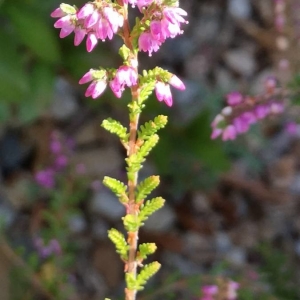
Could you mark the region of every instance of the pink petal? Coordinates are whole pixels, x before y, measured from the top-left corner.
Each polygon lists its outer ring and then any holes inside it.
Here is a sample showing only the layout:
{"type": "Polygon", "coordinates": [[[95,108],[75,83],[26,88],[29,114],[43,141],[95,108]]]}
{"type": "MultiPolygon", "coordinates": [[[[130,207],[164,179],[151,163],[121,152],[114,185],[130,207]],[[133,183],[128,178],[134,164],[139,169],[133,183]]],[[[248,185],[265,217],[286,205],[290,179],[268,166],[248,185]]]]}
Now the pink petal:
{"type": "Polygon", "coordinates": [[[170,78],[169,82],[172,86],[180,90],[185,90],[185,86],[183,82],[175,75],[174,75],[170,78]]]}
{"type": "Polygon", "coordinates": [[[82,28],[76,27],[74,31],[75,34],[74,39],[74,45],[77,46],[82,42],[86,34],[86,30],[82,28]]]}
{"type": "Polygon", "coordinates": [[[68,26],[72,23],[71,18],[71,16],[69,15],[67,15],[63,17],[58,20],[54,23],[54,27],[57,28],[62,28],[68,26]]]}
{"type": "Polygon", "coordinates": [[[80,80],[79,79],[79,84],[84,84],[93,80],[92,71],[94,70],[90,69],[87,73],[86,72],[80,80]]]}
{"type": "Polygon", "coordinates": [[[98,80],[95,86],[92,94],[92,98],[94,99],[100,96],[104,91],[107,85],[106,81],[100,80],[99,82],[98,80]]]}
{"type": "Polygon", "coordinates": [[[60,7],[56,9],[50,14],[51,17],[56,18],[60,18],[65,16],[66,14],[62,11],[60,7]]]}
{"type": "Polygon", "coordinates": [[[75,27],[74,25],[72,25],[65,27],[61,28],[60,35],[59,34],[60,38],[63,38],[71,34],[73,31],[75,27]]]}
{"type": "Polygon", "coordinates": [[[95,34],[96,33],[89,33],[86,41],[86,48],[88,52],[90,52],[94,49],[98,42],[98,40],[95,34]]]}

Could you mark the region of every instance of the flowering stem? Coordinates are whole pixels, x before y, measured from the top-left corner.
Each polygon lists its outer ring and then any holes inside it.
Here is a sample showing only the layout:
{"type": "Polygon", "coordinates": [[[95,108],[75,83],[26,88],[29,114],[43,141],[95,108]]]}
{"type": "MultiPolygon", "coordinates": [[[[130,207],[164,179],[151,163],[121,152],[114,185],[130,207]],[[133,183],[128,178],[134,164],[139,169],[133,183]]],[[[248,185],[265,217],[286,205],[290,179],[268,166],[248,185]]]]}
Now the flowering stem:
{"type": "Polygon", "coordinates": [[[87,3],[79,10],[74,6],[62,3],[59,8],[52,12],[51,16],[58,19],[54,24],[54,28],[60,28],[60,38],[65,37],[75,31],[74,46],[79,45],[86,36],[86,49],[90,53],[100,40],[112,39],[114,34],[120,35],[125,43],[119,48],[119,53],[123,60],[123,64],[117,69],[91,69],[79,80],[80,84],[90,83],[84,95],[96,99],[103,93],[108,84],[117,98],[121,98],[126,86],[130,88],[132,98],[129,104],[129,130],[119,122],[110,118],[103,121],[102,126],[110,132],[117,135],[127,151],[127,169],[128,185],[106,175],[103,182],[118,198],[126,208],[126,214],[123,219],[124,226],[127,232],[127,240],[121,232],[113,228],[107,233],[114,245],[121,258],[125,263],[126,281],[125,300],[135,300],[137,291],[142,290],[147,281],[159,270],[160,264],[155,261],[142,266],[142,261],[155,252],[157,246],[153,243],[141,243],[137,252],[138,240],[138,230],[153,213],[162,207],[165,201],[162,197],[146,198],[159,184],[159,176],[150,176],[138,184],[138,172],[149,153],[155,146],[159,139],[157,131],[166,126],[167,120],[165,116],[160,115],[138,128],[139,119],[144,103],[154,90],[159,101],[163,101],[170,107],[173,102],[170,85],[180,90],[185,90],[184,83],[175,75],[161,68],[157,67],[152,70],[144,71],[139,76],[138,69],[138,51],[148,52],[149,56],[158,50],[162,43],[168,38],[173,38],[183,32],[180,27],[182,23],[188,23],[184,18],[187,14],[179,5],[178,1],[172,0],[104,0],[95,0],[87,3]],[[142,15],[142,19],[137,18],[132,31],[128,19],[128,5],[137,7],[142,15]],[[138,274],[137,267],[142,267],[138,274]],[[143,206],[145,199],[148,201],[143,206]]]}
{"type": "MultiPolygon", "coordinates": [[[[138,243],[138,230],[133,232],[128,232],[128,236],[127,241],[129,245],[129,251],[128,260],[126,268],[127,272],[132,274],[134,278],[136,278],[137,270],[137,266],[136,255],[138,243]]],[[[135,112],[130,108],[129,138],[129,142],[127,154],[128,158],[136,153],[136,145],[138,125],[140,114],[139,112],[135,112]]],[[[127,213],[136,217],[138,213],[138,207],[135,201],[135,192],[137,184],[138,176],[138,171],[136,171],[132,179],[128,178],[128,197],[129,195],[128,209],[127,213]]],[[[123,28],[124,32],[124,36],[123,36],[125,44],[130,50],[130,56],[134,62],[138,62],[138,57],[137,52],[133,51],[133,46],[130,37],[130,28],[128,18],[128,9],[127,5],[124,5],[124,24],[123,28]]],[[[138,84],[131,88],[131,94],[132,98],[131,103],[134,107],[134,102],[138,100],[139,92],[139,88],[138,84]]],[[[125,289],[126,300],[135,300],[137,291],[133,290],[125,289]]],[[[135,70],[138,74],[137,64],[133,67],[135,70]]]]}

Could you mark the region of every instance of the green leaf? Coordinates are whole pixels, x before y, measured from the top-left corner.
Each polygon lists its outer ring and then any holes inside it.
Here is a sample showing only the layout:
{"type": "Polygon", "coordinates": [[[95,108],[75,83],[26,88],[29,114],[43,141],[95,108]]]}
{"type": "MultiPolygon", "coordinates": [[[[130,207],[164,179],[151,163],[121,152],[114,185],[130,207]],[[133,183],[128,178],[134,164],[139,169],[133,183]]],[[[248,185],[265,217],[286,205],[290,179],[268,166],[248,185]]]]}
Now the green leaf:
{"type": "Polygon", "coordinates": [[[148,139],[147,139],[137,152],[137,153],[133,154],[129,157],[125,159],[128,165],[127,170],[128,179],[130,180],[134,180],[135,174],[137,172],[142,168],[142,164],[145,160],[145,158],[158,142],[159,138],[157,134],[153,135],[148,139]]]}
{"type": "Polygon", "coordinates": [[[134,102],[130,102],[128,105],[129,110],[130,114],[130,120],[134,120],[136,116],[136,115],[141,113],[143,107],[136,101],[132,101],[134,102]]]}
{"type": "Polygon", "coordinates": [[[131,273],[126,273],[125,276],[126,286],[128,290],[136,290],[136,280],[133,274],[131,273]]]}
{"type": "Polygon", "coordinates": [[[159,176],[150,176],[140,183],[137,187],[136,203],[137,202],[138,202],[145,199],[159,184],[160,180],[159,181],[159,176]]]}
{"type": "Polygon", "coordinates": [[[142,87],[140,91],[139,98],[138,97],[138,102],[141,104],[149,98],[149,97],[152,93],[155,87],[155,81],[153,80],[146,82],[142,87]]]}
{"type": "Polygon", "coordinates": [[[140,140],[144,140],[147,139],[158,131],[166,126],[168,120],[167,116],[161,115],[159,115],[152,121],[147,122],[143,125],[140,126],[140,130],[138,132],[138,137],[140,140]]]}
{"type": "Polygon", "coordinates": [[[123,183],[113,178],[106,176],[105,176],[103,180],[103,184],[111,190],[119,199],[121,203],[127,203],[128,201],[128,197],[126,192],[127,190],[127,186],[123,183]]]}
{"type": "Polygon", "coordinates": [[[156,251],[157,247],[155,243],[142,243],[144,244],[140,244],[139,247],[138,258],[145,259],[150,255],[154,253],[156,251]]]}
{"type": "Polygon", "coordinates": [[[147,139],[138,151],[137,154],[140,157],[145,158],[156,145],[157,144],[159,140],[159,136],[156,134],[153,135],[147,139]]]}
{"type": "Polygon", "coordinates": [[[113,228],[108,231],[108,236],[109,238],[115,245],[117,253],[121,256],[121,259],[126,260],[127,260],[128,256],[128,251],[129,247],[127,243],[123,234],[117,230],[113,228]]]}
{"type": "Polygon", "coordinates": [[[51,28],[43,18],[30,9],[28,9],[26,5],[16,5],[15,6],[13,2],[9,2],[6,8],[6,11],[8,15],[12,22],[14,28],[19,37],[26,46],[38,57],[46,62],[53,63],[57,64],[60,60],[61,55],[60,54],[58,39],[51,28]]]}
{"type": "Polygon", "coordinates": [[[136,288],[137,290],[141,290],[145,287],[144,286],[151,277],[157,273],[161,266],[161,264],[156,261],[144,266],[140,273],[138,275],[136,281],[137,286],[136,288]]]}
{"type": "Polygon", "coordinates": [[[125,229],[129,232],[133,232],[137,231],[140,226],[140,224],[138,218],[135,216],[129,214],[122,218],[125,229]]]}
{"type": "Polygon", "coordinates": [[[146,202],[141,208],[140,212],[138,216],[139,223],[139,227],[143,225],[145,220],[147,220],[149,216],[150,216],[156,211],[160,209],[164,205],[165,201],[162,197],[156,197],[146,202]]]}
{"type": "Polygon", "coordinates": [[[109,118],[105,120],[104,119],[101,125],[102,127],[111,133],[115,134],[119,137],[122,142],[126,143],[128,139],[127,128],[126,128],[119,122],[111,118],[109,118]]]}
{"type": "Polygon", "coordinates": [[[130,49],[124,44],[123,45],[119,50],[119,54],[123,59],[125,62],[128,58],[130,53],[130,49]]]}

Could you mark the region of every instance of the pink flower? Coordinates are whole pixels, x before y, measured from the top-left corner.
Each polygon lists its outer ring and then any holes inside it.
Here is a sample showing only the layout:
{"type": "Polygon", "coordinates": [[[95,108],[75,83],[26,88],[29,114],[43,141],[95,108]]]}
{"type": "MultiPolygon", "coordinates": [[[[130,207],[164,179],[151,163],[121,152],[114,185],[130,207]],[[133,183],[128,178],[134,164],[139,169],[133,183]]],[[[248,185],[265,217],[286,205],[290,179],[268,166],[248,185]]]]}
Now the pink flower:
{"type": "Polygon", "coordinates": [[[270,110],[269,106],[267,105],[258,105],[256,108],[255,106],[254,113],[257,119],[263,119],[269,114],[270,110]]]}
{"type": "Polygon", "coordinates": [[[230,281],[228,284],[227,291],[227,299],[230,300],[236,300],[237,298],[237,290],[238,290],[240,286],[239,283],[238,283],[234,281],[230,281]]]}
{"type": "Polygon", "coordinates": [[[65,16],[66,15],[65,11],[64,13],[60,7],[56,9],[50,14],[51,17],[56,18],[60,18],[65,16]]]}
{"type": "Polygon", "coordinates": [[[222,138],[223,141],[231,140],[234,140],[236,138],[237,134],[236,128],[232,125],[227,126],[223,131],[222,138]]]}
{"type": "Polygon", "coordinates": [[[174,87],[180,90],[184,90],[185,89],[185,85],[184,84],[176,75],[172,74],[168,82],[168,83],[163,82],[159,80],[156,82],[155,86],[155,90],[156,96],[159,101],[164,101],[167,105],[167,106],[171,107],[173,103],[173,100],[170,88],[170,84],[174,87]]]}
{"type": "Polygon", "coordinates": [[[90,69],[87,73],[86,72],[80,80],[79,79],[79,84],[84,84],[93,80],[94,79],[93,76],[93,69],[90,69]]]}
{"type": "Polygon", "coordinates": [[[223,129],[217,128],[213,128],[212,134],[211,135],[211,139],[215,139],[221,135],[223,131],[223,129]]]}
{"type": "Polygon", "coordinates": [[[54,162],[55,168],[56,170],[60,170],[65,168],[66,167],[68,163],[68,158],[64,155],[62,154],[57,156],[54,162]]]}
{"type": "Polygon", "coordinates": [[[50,189],[54,188],[55,182],[54,174],[54,170],[50,168],[47,169],[43,170],[42,170],[36,173],[35,175],[35,179],[38,184],[45,188],[50,189]]]}
{"type": "Polygon", "coordinates": [[[86,29],[80,27],[76,27],[74,31],[75,35],[74,40],[74,45],[77,46],[82,42],[86,34],[86,29]]]}
{"type": "Polygon", "coordinates": [[[180,23],[189,23],[181,16],[187,16],[187,12],[182,9],[178,7],[167,7],[163,9],[163,17],[161,21],[162,23],[162,28],[164,35],[165,38],[169,37],[173,38],[178,35],[182,33],[182,31],[180,28],[180,23]]]}
{"type": "Polygon", "coordinates": [[[126,85],[129,87],[131,87],[137,84],[138,76],[138,75],[134,68],[133,68],[129,66],[121,66],[117,71],[115,76],[114,79],[110,82],[110,86],[113,92],[117,98],[120,98],[124,90],[126,85]]]}
{"type": "Polygon", "coordinates": [[[237,132],[237,133],[241,134],[239,133],[244,133],[248,131],[250,127],[249,123],[245,121],[242,117],[241,115],[240,117],[236,117],[233,121],[233,124],[237,132]]]}
{"type": "Polygon", "coordinates": [[[98,10],[94,10],[92,14],[91,14],[87,17],[85,18],[84,25],[86,29],[87,27],[87,29],[92,27],[97,23],[100,18],[100,14],[98,10]]]}
{"type": "Polygon", "coordinates": [[[149,56],[153,55],[152,54],[152,52],[156,52],[158,51],[161,44],[161,42],[160,41],[155,39],[149,32],[143,32],[140,36],[138,42],[139,46],[139,50],[145,52],[149,52],[149,56]]]}
{"type": "Polygon", "coordinates": [[[95,33],[94,32],[90,32],[89,34],[88,32],[88,36],[86,42],[86,48],[88,52],[90,52],[94,49],[98,42],[98,40],[95,33]]]}
{"type": "Polygon", "coordinates": [[[95,8],[93,4],[91,3],[87,3],[78,11],[77,15],[78,19],[86,19],[88,17],[94,12],[95,8]]]}
{"type": "Polygon", "coordinates": [[[165,82],[158,81],[155,85],[155,90],[156,96],[159,101],[163,101],[165,102],[167,106],[171,107],[173,103],[172,95],[171,92],[169,84],[163,83],[165,82]]]}
{"type": "Polygon", "coordinates": [[[55,22],[54,26],[55,28],[59,28],[61,29],[60,34],[60,38],[63,38],[67,36],[73,32],[75,28],[74,19],[71,15],[66,15],[55,22]]]}
{"type": "Polygon", "coordinates": [[[274,76],[270,76],[265,80],[264,85],[264,86],[267,92],[272,93],[273,93],[275,88],[276,88],[277,84],[277,80],[274,76]]]}
{"type": "Polygon", "coordinates": [[[60,153],[62,149],[62,145],[61,145],[60,141],[56,140],[52,139],[54,140],[51,140],[50,145],[50,149],[51,153],[55,154],[59,154],[60,153]]]}
{"type": "Polygon", "coordinates": [[[298,126],[296,122],[288,122],[285,126],[285,131],[291,135],[296,135],[297,131],[297,128],[298,126]]]}
{"type": "Polygon", "coordinates": [[[112,28],[107,19],[103,18],[97,23],[96,30],[97,38],[102,40],[103,42],[107,37],[111,40],[113,37],[113,33],[114,35],[112,28]]]}
{"type": "Polygon", "coordinates": [[[185,90],[185,86],[183,82],[175,75],[172,75],[170,79],[169,80],[169,84],[170,84],[174,87],[180,90],[185,90]]]}
{"type": "Polygon", "coordinates": [[[124,17],[123,15],[119,13],[111,7],[108,6],[103,9],[103,14],[104,16],[108,22],[114,34],[115,33],[118,31],[119,27],[122,27],[124,23],[124,17]]]}
{"type": "Polygon", "coordinates": [[[107,82],[104,80],[96,80],[98,81],[93,81],[89,86],[86,91],[85,94],[86,97],[90,97],[90,96],[94,99],[100,96],[104,91],[107,85],[107,82]]]}
{"type": "Polygon", "coordinates": [[[270,105],[270,113],[275,114],[279,114],[283,112],[284,111],[284,107],[283,103],[276,102],[272,102],[270,105]]]}
{"type": "Polygon", "coordinates": [[[162,29],[162,25],[161,21],[155,20],[150,23],[150,32],[153,38],[158,41],[162,42],[166,41],[165,40],[164,34],[162,29]]]}
{"type": "Polygon", "coordinates": [[[243,99],[243,97],[241,93],[237,92],[236,93],[235,91],[230,93],[226,96],[228,105],[233,106],[235,106],[242,103],[243,99]]]}
{"type": "Polygon", "coordinates": [[[90,96],[94,99],[100,96],[104,91],[107,85],[107,76],[105,70],[99,71],[91,69],[86,73],[85,73],[79,81],[79,84],[84,84],[90,82],[91,82],[86,91],[85,94],[86,97],[90,97],[90,96]]]}
{"type": "Polygon", "coordinates": [[[135,0],[131,1],[129,0],[129,2],[137,2],[137,5],[140,11],[142,12],[143,8],[148,6],[152,4],[155,1],[153,0],[141,0],[133,1],[135,0]]]}
{"type": "Polygon", "coordinates": [[[214,300],[214,297],[212,297],[218,293],[218,286],[214,285],[206,285],[208,286],[203,286],[201,290],[202,290],[203,295],[201,299],[202,300],[214,300]]]}

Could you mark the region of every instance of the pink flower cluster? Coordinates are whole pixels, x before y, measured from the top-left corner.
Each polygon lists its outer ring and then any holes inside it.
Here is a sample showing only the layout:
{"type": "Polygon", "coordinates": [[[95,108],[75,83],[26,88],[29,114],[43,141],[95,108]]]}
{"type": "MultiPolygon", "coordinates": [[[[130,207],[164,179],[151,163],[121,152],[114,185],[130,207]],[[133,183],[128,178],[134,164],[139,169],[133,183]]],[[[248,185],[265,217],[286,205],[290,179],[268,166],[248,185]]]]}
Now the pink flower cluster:
{"type": "Polygon", "coordinates": [[[79,84],[83,84],[91,82],[85,93],[86,98],[91,96],[94,99],[99,97],[103,93],[107,86],[108,82],[111,89],[117,98],[121,98],[122,94],[126,87],[124,86],[131,87],[137,84],[138,79],[138,75],[134,68],[128,66],[122,65],[124,66],[119,67],[115,73],[112,79],[109,79],[109,75],[107,71],[99,71],[91,69],[79,80],[79,84]]]}
{"type": "Polygon", "coordinates": [[[164,101],[167,106],[171,107],[173,103],[173,98],[171,93],[170,86],[171,85],[176,88],[180,90],[185,90],[185,86],[183,82],[175,75],[172,75],[168,82],[169,83],[166,83],[162,81],[157,81],[155,85],[155,93],[157,98],[160,102],[163,101],[164,101]]]}
{"type": "Polygon", "coordinates": [[[86,48],[88,52],[92,51],[100,40],[112,39],[114,34],[118,32],[119,28],[123,26],[124,18],[113,5],[105,1],[97,2],[89,2],[83,6],[80,10],[78,10],[71,6],[65,4],[55,10],[50,14],[54,18],[59,18],[54,25],[55,28],[61,28],[60,37],[63,38],[74,32],[75,35],[74,40],[74,45],[78,46],[87,35],[86,44],[86,48]]]}
{"type": "Polygon", "coordinates": [[[60,255],[62,252],[61,246],[57,240],[55,239],[51,239],[48,244],[49,245],[45,245],[44,241],[39,237],[34,240],[34,245],[39,255],[42,259],[45,259],[52,255],[60,255]]]}
{"type": "MultiPolygon", "coordinates": [[[[215,298],[215,296],[217,296],[219,292],[219,287],[216,285],[208,285],[202,287],[202,293],[203,295],[201,299],[199,300],[214,300],[215,298]]],[[[222,299],[231,300],[236,300],[237,298],[237,291],[239,288],[239,283],[238,283],[234,281],[229,281],[227,285],[226,293],[225,295],[221,295],[223,296],[222,299]]]]}
{"type": "MultiPolygon", "coordinates": [[[[131,87],[138,84],[138,75],[135,69],[129,66],[123,65],[117,69],[114,75],[110,78],[110,74],[108,74],[108,71],[103,70],[99,71],[91,69],[79,80],[79,84],[83,84],[91,82],[86,91],[85,94],[86,97],[91,97],[94,99],[99,97],[103,93],[106,88],[108,83],[112,91],[117,98],[121,98],[123,92],[126,86],[131,87]]],[[[155,85],[155,90],[156,96],[159,101],[164,101],[168,106],[172,106],[173,102],[172,93],[171,95],[170,85],[180,90],[185,90],[185,85],[176,75],[172,75],[167,83],[161,80],[157,79],[155,85]]]]}
{"type": "Polygon", "coordinates": [[[54,188],[55,184],[55,177],[57,173],[61,171],[67,166],[69,161],[68,157],[68,153],[72,147],[72,141],[68,140],[65,141],[65,145],[62,144],[59,134],[57,132],[53,132],[50,138],[50,151],[52,155],[52,162],[51,166],[39,171],[35,175],[35,181],[41,186],[45,188],[50,189],[54,188]]]}
{"type": "MultiPolygon", "coordinates": [[[[141,34],[138,42],[139,46],[139,50],[144,52],[148,52],[150,57],[152,54],[152,52],[157,52],[162,44],[164,43],[167,38],[173,38],[180,34],[184,32],[180,29],[181,23],[189,23],[184,18],[188,13],[182,9],[178,7],[170,7],[163,5],[156,5],[157,10],[152,13],[152,19],[148,28],[143,32],[141,34]]],[[[162,1],[155,1],[137,1],[140,6],[145,6],[149,5],[154,2],[159,3],[162,1]]]]}
{"type": "Polygon", "coordinates": [[[233,140],[240,134],[246,133],[250,128],[251,125],[271,115],[276,115],[282,113],[284,110],[284,104],[282,99],[278,100],[278,95],[276,95],[276,83],[274,79],[268,79],[265,84],[266,94],[262,97],[256,97],[244,96],[238,92],[233,92],[227,95],[227,102],[228,106],[223,109],[221,113],[216,116],[211,125],[213,130],[210,138],[214,139],[222,135],[222,141],[233,140]]]}

